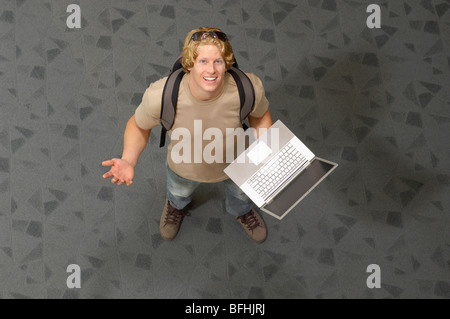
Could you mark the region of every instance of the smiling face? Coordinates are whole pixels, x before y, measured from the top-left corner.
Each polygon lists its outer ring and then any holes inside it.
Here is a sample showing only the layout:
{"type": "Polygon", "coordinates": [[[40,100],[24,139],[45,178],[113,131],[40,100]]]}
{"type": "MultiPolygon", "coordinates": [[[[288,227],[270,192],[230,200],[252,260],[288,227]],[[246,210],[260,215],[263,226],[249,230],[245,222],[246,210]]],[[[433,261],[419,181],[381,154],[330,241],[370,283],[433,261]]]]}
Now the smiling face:
{"type": "Polygon", "coordinates": [[[226,64],[217,45],[200,45],[197,50],[198,55],[194,62],[194,65],[188,69],[190,75],[188,82],[191,93],[196,99],[203,101],[211,100],[219,96],[223,88],[225,81],[226,64]]]}

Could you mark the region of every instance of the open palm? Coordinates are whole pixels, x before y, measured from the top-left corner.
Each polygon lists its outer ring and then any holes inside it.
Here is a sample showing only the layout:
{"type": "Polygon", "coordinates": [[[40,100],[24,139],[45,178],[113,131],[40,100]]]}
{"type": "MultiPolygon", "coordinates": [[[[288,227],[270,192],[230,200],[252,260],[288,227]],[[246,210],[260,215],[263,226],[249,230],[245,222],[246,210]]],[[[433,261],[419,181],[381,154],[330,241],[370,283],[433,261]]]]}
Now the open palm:
{"type": "Polygon", "coordinates": [[[110,171],[104,174],[102,177],[106,179],[112,177],[111,182],[119,185],[126,184],[127,186],[131,186],[133,182],[134,174],[134,167],[126,161],[121,159],[113,158],[113,159],[102,162],[102,165],[106,167],[106,166],[111,167],[110,171]]]}

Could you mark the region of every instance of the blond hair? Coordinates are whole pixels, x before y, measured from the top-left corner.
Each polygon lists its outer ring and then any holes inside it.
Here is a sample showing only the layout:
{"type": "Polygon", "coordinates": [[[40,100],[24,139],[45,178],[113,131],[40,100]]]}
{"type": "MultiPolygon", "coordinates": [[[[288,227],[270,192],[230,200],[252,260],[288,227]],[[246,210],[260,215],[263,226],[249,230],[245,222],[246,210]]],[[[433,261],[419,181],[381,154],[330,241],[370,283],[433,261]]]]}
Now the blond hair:
{"type": "Polygon", "coordinates": [[[198,56],[198,47],[201,45],[216,45],[220,51],[226,65],[226,69],[229,70],[234,62],[234,54],[231,45],[228,40],[224,42],[211,36],[205,38],[198,41],[191,41],[193,34],[200,31],[209,32],[224,32],[218,28],[208,27],[201,27],[190,31],[184,41],[181,63],[185,72],[189,73],[188,69],[193,67],[195,61],[198,56]]]}

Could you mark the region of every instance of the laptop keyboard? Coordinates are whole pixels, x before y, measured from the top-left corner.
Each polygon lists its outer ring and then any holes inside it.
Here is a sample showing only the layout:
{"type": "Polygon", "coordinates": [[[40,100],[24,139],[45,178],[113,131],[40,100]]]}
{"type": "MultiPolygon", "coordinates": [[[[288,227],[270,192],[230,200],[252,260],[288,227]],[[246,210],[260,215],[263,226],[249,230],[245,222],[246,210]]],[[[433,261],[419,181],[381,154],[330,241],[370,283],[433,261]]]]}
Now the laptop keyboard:
{"type": "Polygon", "coordinates": [[[294,146],[294,145],[289,142],[274,157],[257,171],[247,182],[261,197],[265,200],[279,187],[300,167],[306,164],[307,160],[294,146]]]}

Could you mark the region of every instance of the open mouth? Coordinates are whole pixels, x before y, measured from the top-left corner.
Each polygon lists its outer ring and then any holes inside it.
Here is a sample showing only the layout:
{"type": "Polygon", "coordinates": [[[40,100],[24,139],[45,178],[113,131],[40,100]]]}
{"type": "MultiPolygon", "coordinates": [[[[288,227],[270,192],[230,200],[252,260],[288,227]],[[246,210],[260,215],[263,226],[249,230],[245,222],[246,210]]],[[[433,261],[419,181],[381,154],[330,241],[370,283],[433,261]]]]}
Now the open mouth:
{"type": "Polygon", "coordinates": [[[217,77],[203,77],[204,80],[208,82],[213,82],[217,80],[217,77]]]}

